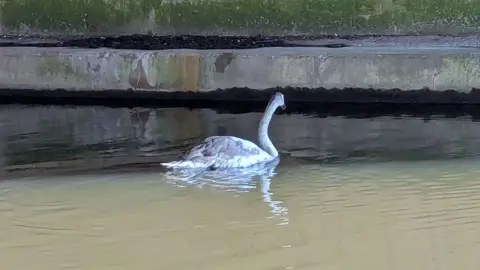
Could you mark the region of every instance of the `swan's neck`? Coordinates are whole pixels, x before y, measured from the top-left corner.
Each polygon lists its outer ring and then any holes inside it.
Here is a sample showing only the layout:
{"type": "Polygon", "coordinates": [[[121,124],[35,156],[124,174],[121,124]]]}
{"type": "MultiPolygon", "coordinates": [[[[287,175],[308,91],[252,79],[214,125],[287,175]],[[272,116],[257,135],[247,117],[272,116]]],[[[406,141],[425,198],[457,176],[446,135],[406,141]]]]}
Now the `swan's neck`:
{"type": "Polygon", "coordinates": [[[270,102],[267,107],[261,120],[259,125],[258,138],[260,146],[263,150],[264,150],[274,158],[278,157],[278,152],[276,148],[275,148],[268,135],[268,127],[272,117],[274,113],[278,106],[275,102],[270,102]]]}

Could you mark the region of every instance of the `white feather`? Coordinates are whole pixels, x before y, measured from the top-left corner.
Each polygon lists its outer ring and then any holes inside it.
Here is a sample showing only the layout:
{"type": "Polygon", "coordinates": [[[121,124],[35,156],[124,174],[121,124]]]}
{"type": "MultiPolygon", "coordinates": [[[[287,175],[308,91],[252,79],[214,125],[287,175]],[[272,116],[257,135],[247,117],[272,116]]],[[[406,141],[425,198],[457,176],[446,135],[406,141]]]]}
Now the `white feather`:
{"type": "Polygon", "coordinates": [[[192,169],[207,168],[245,168],[256,164],[265,163],[278,159],[278,153],[268,137],[267,131],[270,120],[277,107],[284,106],[284,99],[282,93],[276,93],[272,98],[267,107],[259,127],[259,137],[262,148],[250,141],[233,136],[212,136],[207,138],[201,143],[188,150],[183,156],[181,160],[163,163],[160,164],[169,168],[179,168],[183,169],[188,168],[192,169]]]}

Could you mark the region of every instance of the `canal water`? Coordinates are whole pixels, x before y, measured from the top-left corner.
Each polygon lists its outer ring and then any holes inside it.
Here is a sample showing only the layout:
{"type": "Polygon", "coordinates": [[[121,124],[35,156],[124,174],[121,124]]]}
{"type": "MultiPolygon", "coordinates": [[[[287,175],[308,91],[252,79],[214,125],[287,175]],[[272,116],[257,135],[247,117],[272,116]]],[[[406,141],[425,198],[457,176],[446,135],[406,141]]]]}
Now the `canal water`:
{"type": "Polygon", "coordinates": [[[282,156],[278,166],[262,168],[252,173],[205,174],[171,173],[159,167],[158,163],[176,158],[184,149],[210,135],[234,135],[256,141],[256,129],[261,113],[219,114],[212,110],[80,107],[1,106],[0,111],[0,249],[2,269],[138,269],[252,269],[265,270],[288,269],[422,269],[477,269],[480,263],[480,169],[478,165],[480,153],[480,124],[469,118],[386,116],[369,118],[341,117],[320,117],[313,115],[289,114],[275,115],[269,133],[282,156]]]}

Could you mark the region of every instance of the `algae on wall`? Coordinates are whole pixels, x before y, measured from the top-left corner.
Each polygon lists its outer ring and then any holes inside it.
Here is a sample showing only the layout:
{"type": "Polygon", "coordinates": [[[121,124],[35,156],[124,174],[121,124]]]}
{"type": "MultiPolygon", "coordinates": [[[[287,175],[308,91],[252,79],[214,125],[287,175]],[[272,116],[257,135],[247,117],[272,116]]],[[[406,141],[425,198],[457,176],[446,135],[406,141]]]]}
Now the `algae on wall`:
{"type": "Polygon", "coordinates": [[[37,74],[42,77],[54,77],[60,75],[67,77],[71,77],[76,78],[80,80],[85,80],[89,79],[89,75],[83,71],[74,67],[72,64],[70,59],[66,58],[67,59],[62,59],[62,57],[52,56],[41,59],[41,63],[36,67],[37,74]]]}
{"type": "Polygon", "coordinates": [[[291,0],[180,0],[172,1],[150,0],[4,0],[1,5],[0,19],[5,32],[19,32],[23,33],[40,32],[63,34],[79,34],[98,33],[105,34],[142,32],[146,26],[158,34],[217,34],[221,33],[244,34],[363,34],[371,33],[396,34],[434,34],[477,33],[480,25],[480,0],[291,0]]]}

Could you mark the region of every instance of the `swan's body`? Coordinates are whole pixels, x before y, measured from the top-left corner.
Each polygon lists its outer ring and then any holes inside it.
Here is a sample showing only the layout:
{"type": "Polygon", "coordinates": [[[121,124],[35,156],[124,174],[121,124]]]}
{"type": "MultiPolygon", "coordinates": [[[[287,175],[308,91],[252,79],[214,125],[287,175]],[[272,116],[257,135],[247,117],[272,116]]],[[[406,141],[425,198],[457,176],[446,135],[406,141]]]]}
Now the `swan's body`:
{"type": "Polygon", "coordinates": [[[278,159],[278,152],[273,145],[268,136],[268,125],[276,109],[279,107],[285,108],[283,94],[277,92],[270,101],[260,122],[258,135],[260,147],[250,141],[233,136],[213,136],[206,138],[203,142],[187,151],[179,161],[174,161],[166,163],[162,163],[163,166],[171,168],[193,169],[198,168],[208,168],[212,169],[229,168],[245,168],[256,164],[269,162],[278,159]]]}

